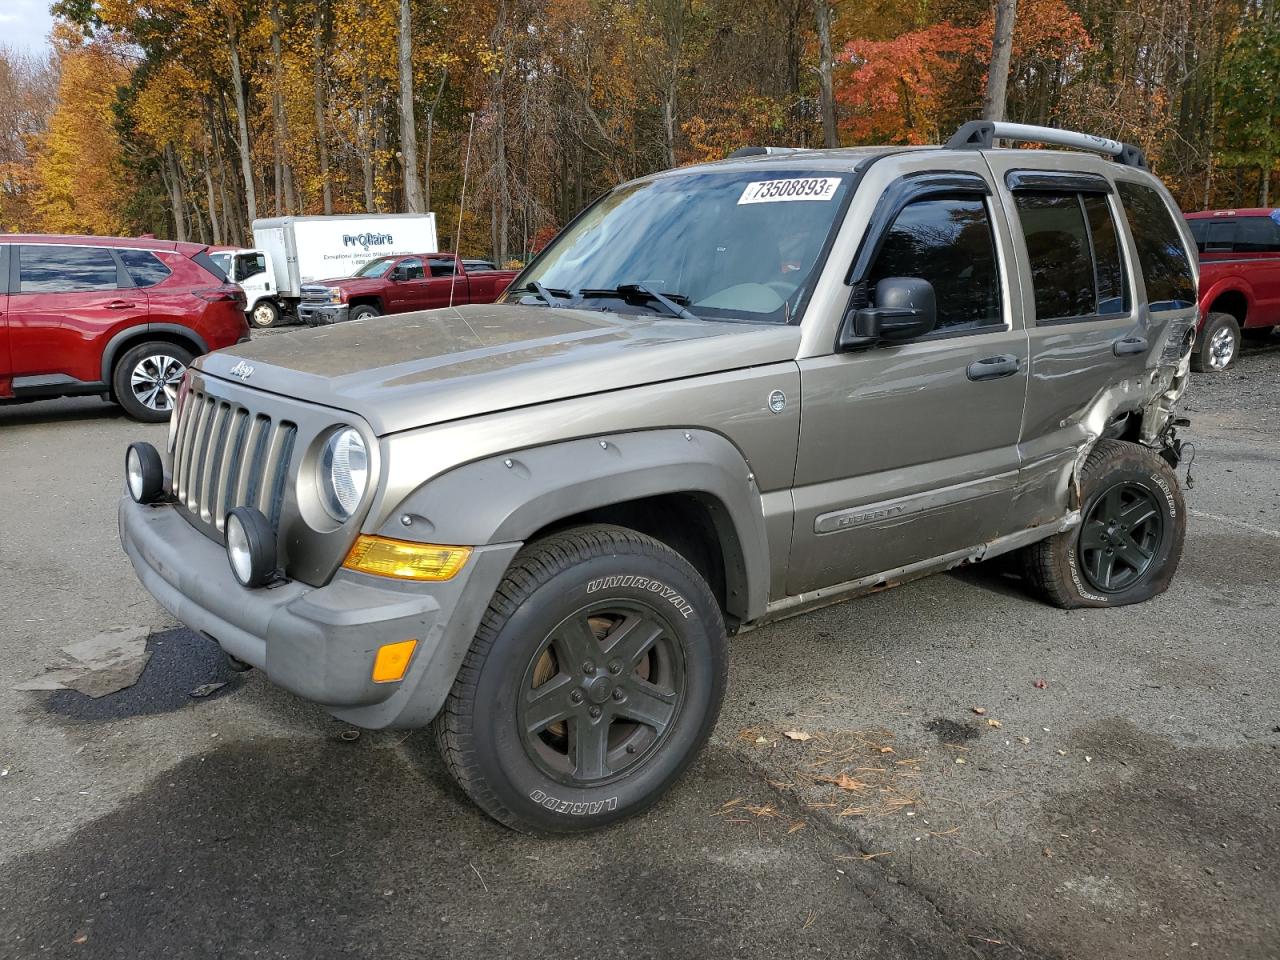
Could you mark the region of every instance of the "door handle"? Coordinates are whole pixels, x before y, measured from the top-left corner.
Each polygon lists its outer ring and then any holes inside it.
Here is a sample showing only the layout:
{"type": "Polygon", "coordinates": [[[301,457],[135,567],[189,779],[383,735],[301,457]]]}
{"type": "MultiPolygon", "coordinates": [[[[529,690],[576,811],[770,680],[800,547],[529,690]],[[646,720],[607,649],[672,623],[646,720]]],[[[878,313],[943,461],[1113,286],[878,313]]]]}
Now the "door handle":
{"type": "Polygon", "coordinates": [[[998,379],[1010,376],[1016,373],[1019,367],[1018,357],[1011,355],[999,355],[971,362],[967,367],[967,377],[972,381],[981,381],[998,379]]]}
{"type": "Polygon", "coordinates": [[[1130,336],[1116,341],[1113,347],[1113,351],[1116,356],[1122,356],[1139,354],[1147,352],[1148,347],[1148,342],[1145,337],[1135,336],[1130,336]]]}
{"type": "Polygon", "coordinates": [[[137,305],[133,302],[118,300],[114,300],[106,305],[107,309],[111,309],[115,310],[132,308],[137,305]]]}

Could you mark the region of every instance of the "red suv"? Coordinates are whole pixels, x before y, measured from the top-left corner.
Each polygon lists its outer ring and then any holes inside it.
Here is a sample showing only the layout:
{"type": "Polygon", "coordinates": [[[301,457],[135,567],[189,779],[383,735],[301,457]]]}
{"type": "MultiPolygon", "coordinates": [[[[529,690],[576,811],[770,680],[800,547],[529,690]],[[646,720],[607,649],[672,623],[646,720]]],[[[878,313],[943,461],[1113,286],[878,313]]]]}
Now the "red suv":
{"type": "Polygon", "coordinates": [[[173,395],[188,365],[195,356],[249,339],[243,290],[227,281],[200,244],[118,238],[0,235],[0,402],[34,400],[66,395],[101,394],[115,400],[135,419],[156,423],[169,418],[173,395]]]}
{"type": "Polygon", "coordinates": [[[1200,280],[1199,293],[1202,321],[1192,361],[1193,369],[1204,371],[1224,371],[1238,355],[1241,336],[1267,338],[1280,322],[1280,209],[1254,208],[1193,213],[1185,215],[1200,254],[1200,280]]]}

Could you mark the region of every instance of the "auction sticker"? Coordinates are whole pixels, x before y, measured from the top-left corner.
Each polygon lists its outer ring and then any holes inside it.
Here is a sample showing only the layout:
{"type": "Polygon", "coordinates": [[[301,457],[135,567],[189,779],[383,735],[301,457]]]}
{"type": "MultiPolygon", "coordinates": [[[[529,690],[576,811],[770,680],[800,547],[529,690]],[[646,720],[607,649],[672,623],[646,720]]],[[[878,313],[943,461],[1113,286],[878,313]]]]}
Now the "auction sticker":
{"type": "Polygon", "coordinates": [[[781,179],[751,182],[746,185],[737,203],[742,204],[809,200],[829,201],[834,198],[841,181],[839,177],[811,177],[809,178],[781,179]]]}

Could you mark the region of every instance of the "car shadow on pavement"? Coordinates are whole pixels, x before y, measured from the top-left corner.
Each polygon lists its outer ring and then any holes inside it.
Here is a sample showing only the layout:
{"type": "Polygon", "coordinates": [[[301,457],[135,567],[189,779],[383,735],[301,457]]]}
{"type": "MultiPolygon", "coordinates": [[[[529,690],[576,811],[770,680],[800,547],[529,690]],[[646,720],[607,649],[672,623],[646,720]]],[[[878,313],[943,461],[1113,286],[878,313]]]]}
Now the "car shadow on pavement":
{"type": "Polygon", "coordinates": [[[0,403],[0,431],[7,427],[32,426],[69,422],[114,421],[124,421],[128,419],[121,407],[96,397],[79,397],[26,403],[0,403]]]}
{"type": "Polygon", "coordinates": [[[495,957],[499,956],[762,957],[838,955],[873,958],[939,958],[970,954],[965,938],[924,902],[816,827],[780,810],[769,789],[724,749],[712,748],[667,800],[643,817],[583,837],[542,840],[520,835],[493,823],[442,784],[447,774],[424,751],[406,763],[397,738],[362,737],[351,742],[331,739],[271,739],[225,745],[176,765],[114,812],[80,829],[61,843],[0,867],[0,954],[112,957],[495,957]]]}

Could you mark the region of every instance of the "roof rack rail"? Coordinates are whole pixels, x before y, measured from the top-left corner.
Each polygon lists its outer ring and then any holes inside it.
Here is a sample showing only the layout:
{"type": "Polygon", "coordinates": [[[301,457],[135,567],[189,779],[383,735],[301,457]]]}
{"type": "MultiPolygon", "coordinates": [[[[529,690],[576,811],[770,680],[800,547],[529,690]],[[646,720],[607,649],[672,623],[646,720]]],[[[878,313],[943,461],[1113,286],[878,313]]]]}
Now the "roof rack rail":
{"type": "Polygon", "coordinates": [[[967,122],[961,126],[944,146],[949,149],[991,149],[995,139],[1003,139],[1063,146],[1104,154],[1112,157],[1117,163],[1142,169],[1149,169],[1144,153],[1138,146],[1089,134],[1043,126],[981,120],[967,122]]]}
{"type": "Polygon", "coordinates": [[[733,159],[756,156],[784,154],[801,152],[806,148],[766,146],[744,146],[732,152],[726,159],[733,159]]]}

